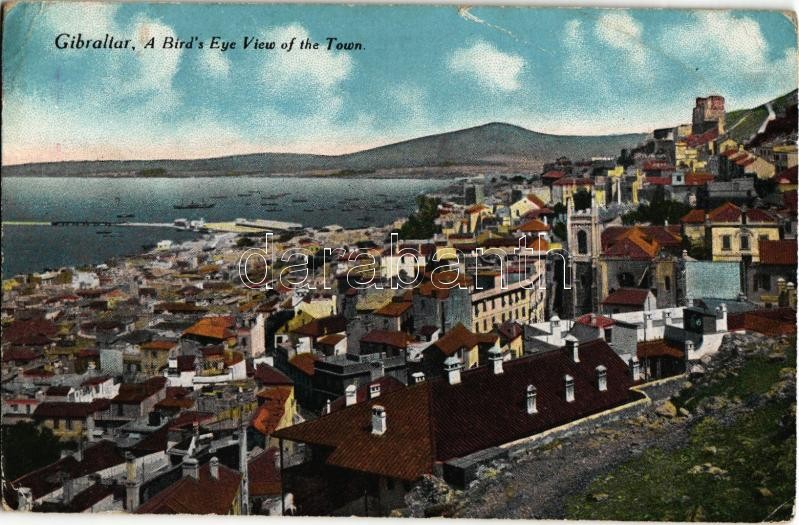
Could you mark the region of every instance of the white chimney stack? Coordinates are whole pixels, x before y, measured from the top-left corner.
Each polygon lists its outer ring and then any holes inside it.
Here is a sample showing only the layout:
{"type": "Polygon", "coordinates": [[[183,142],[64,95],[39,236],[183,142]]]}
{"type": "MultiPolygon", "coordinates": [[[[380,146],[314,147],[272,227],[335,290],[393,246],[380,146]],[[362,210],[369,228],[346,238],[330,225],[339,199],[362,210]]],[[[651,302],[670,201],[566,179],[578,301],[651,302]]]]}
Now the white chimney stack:
{"type": "Polygon", "coordinates": [[[209,467],[210,475],[213,480],[219,480],[219,461],[217,457],[212,457],[209,463],[209,467]]]}
{"type": "Polygon", "coordinates": [[[672,312],[669,310],[665,310],[663,313],[663,319],[664,325],[668,326],[671,325],[672,312]]]}
{"type": "Polygon", "coordinates": [[[199,467],[198,460],[192,457],[187,457],[183,460],[182,469],[182,473],[184,477],[190,476],[195,479],[199,479],[199,467]]]}
{"type": "Polygon", "coordinates": [[[444,362],[444,370],[449,384],[453,385],[457,384],[461,382],[461,363],[459,359],[455,356],[451,356],[446,358],[444,362]]]}
{"type": "Polygon", "coordinates": [[[632,380],[632,381],[636,382],[640,380],[640,363],[637,356],[633,356],[629,361],[629,368],[632,380]]]}
{"type": "Polygon", "coordinates": [[[503,373],[503,360],[501,350],[495,346],[488,350],[488,358],[492,365],[494,374],[498,375],[503,373]]]}
{"type": "Polygon", "coordinates": [[[721,303],[716,310],[716,332],[725,332],[728,330],[727,315],[727,306],[725,303],[721,303]]]}
{"type": "Polygon", "coordinates": [[[560,346],[561,336],[560,319],[557,315],[553,315],[550,319],[550,330],[552,337],[551,345],[560,346]]]}
{"type": "Polygon", "coordinates": [[[126,460],[126,477],[125,481],[126,493],[126,509],[128,512],[132,512],[139,506],[140,500],[140,496],[139,489],[140,485],[135,458],[130,452],[126,452],[125,456],[126,460]]]}
{"type": "Polygon", "coordinates": [[[386,412],[384,407],[379,405],[374,405],[372,408],[372,435],[384,435],[387,429],[387,425],[386,412]]]}
{"type": "Polygon", "coordinates": [[[330,414],[332,410],[331,407],[331,402],[329,398],[326,401],[325,410],[325,414],[330,414]]]}
{"type": "Polygon", "coordinates": [[[686,339],[685,344],[685,349],[686,359],[692,359],[692,354],[694,353],[695,349],[695,342],[689,339],[686,339]]]}
{"type": "Polygon", "coordinates": [[[565,339],[565,345],[566,351],[569,357],[574,363],[580,363],[579,354],[579,344],[578,339],[574,336],[570,334],[565,339]]]}
{"type": "Polygon", "coordinates": [[[357,389],[355,385],[348,385],[345,389],[345,402],[346,406],[350,406],[355,404],[357,400],[357,389]]]}
{"type": "Polygon", "coordinates": [[[369,386],[369,391],[370,399],[373,399],[379,397],[381,393],[381,387],[379,383],[374,383],[369,386]]]}
{"type": "Polygon", "coordinates": [[[417,384],[425,381],[425,376],[423,372],[415,372],[411,374],[412,382],[412,384],[417,384]]]}
{"type": "Polygon", "coordinates": [[[574,382],[574,378],[568,374],[564,376],[565,396],[566,402],[573,402],[575,399],[574,382]]]}
{"type": "Polygon", "coordinates": [[[644,315],[645,331],[645,340],[649,340],[653,338],[653,333],[654,328],[653,315],[651,312],[644,312],[643,317],[644,315]]]}
{"type": "Polygon", "coordinates": [[[596,373],[597,387],[600,392],[607,391],[607,370],[604,365],[600,365],[595,368],[596,373]]]}
{"type": "Polygon", "coordinates": [[[537,413],[537,388],[531,384],[526,387],[526,409],[527,413],[531,415],[537,413]]]}
{"type": "Polygon", "coordinates": [[[18,502],[17,511],[28,512],[32,510],[33,501],[31,488],[26,487],[21,487],[17,489],[18,502]]]}

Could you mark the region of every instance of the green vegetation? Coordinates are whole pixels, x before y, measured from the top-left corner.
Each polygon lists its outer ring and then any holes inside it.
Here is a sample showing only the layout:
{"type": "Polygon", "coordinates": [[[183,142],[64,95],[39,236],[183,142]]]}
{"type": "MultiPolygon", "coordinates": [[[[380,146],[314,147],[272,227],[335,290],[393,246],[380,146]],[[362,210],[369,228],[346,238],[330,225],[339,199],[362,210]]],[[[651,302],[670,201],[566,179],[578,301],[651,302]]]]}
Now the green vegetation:
{"type": "Polygon", "coordinates": [[[722,379],[711,384],[705,384],[689,390],[674,399],[674,403],[678,408],[683,407],[689,410],[693,410],[699,402],[712,396],[723,396],[729,398],[754,396],[768,392],[771,386],[778,381],[783,368],[796,366],[796,350],[795,337],[785,352],[786,361],[771,360],[761,355],[748,357],[743,367],[734,375],[728,375],[722,379]]]}
{"type": "MultiPolygon", "coordinates": [[[[583,495],[572,497],[567,504],[567,518],[574,519],[664,521],[718,521],[733,522],[780,521],[790,519],[794,501],[796,439],[795,434],[795,401],[773,398],[764,405],[740,417],[727,426],[712,417],[705,417],[693,428],[687,446],[674,451],[651,449],[607,475],[594,481],[583,495]]],[[[786,372],[786,367],[795,374],[796,354],[794,338],[785,350],[785,361],[771,360],[764,356],[751,356],[737,373],[722,373],[719,378],[690,389],[674,400],[675,405],[692,410],[703,400],[715,396],[746,398],[769,392],[786,372]]]]}
{"type": "Polygon", "coordinates": [[[629,225],[639,223],[650,223],[654,225],[663,225],[667,219],[670,224],[679,224],[680,219],[692,209],[689,205],[681,202],[666,199],[665,195],[665,191],[662,186],[658,186],[653,195],[652,201],[648,204],[641,204],[637,209],[622,216],[622,220],[625,225],[629,225]]]}
{"type": "Polygon", "coordinates": [[[137,173],[138,176],[147,177],[162,177],[166,175],[167,171],[163,168],[150,168],[148,169],[139,170],[137,173]]]}
{"type": "Polygon", "coordinates": [[[419,196],[417,199],[417,212],[410,215],[406,223],[399,229],[399,239],[426,239],[432,237],[436,232],[437,228],[434,222],[438,214],[438,206],[441,200],[425,196],[419,196]]]}
{"type": "Polygon", "coordinates": [[[3,475],[6,480],[12,481],[26,474],[56,461],[60,458],[62,446],[50,429],[44,428],[40,429],[32,423],[22,422],[13,425],[2,425],[3,475]]]}

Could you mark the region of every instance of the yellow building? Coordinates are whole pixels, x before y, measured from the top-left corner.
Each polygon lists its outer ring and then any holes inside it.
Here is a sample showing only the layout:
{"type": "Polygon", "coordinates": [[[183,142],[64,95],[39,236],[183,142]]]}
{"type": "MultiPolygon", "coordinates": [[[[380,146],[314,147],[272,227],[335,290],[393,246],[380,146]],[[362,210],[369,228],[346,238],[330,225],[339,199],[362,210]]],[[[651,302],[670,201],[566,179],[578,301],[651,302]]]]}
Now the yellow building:
{"type": "Polygon", "coordinates": [[[779,223],[774,217],[762,210],[757,209],[743,210],[729,202],[707,213],[706,234],[706,248],[710,249],[713,261],[740,261],[745,257],[751,257],[752,262],[760,262],[759,246],[761,240],[779,240],[780,234],[779,223]]]}

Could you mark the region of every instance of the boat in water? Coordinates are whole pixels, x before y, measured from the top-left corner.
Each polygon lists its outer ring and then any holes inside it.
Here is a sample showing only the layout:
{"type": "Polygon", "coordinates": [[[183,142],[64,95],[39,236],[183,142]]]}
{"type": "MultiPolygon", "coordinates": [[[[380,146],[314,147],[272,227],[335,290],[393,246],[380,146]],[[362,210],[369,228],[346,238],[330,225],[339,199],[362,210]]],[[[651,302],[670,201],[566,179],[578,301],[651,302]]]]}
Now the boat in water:
{"type": "Polygon", "coordinates": [[[215,205],[215,203],[206,203],[204,200],[199,203],[192,200],[189,204],[185,204],[182,202],[173,206],[174,209],[204,209],[213,208],[215,205]]]}
{"type": "Polygon", "coordinates": [[[135,216],[135,214],[131,213],[127,213],[125,214],[117,214],[116,218],[134,218],[135,216]]]}

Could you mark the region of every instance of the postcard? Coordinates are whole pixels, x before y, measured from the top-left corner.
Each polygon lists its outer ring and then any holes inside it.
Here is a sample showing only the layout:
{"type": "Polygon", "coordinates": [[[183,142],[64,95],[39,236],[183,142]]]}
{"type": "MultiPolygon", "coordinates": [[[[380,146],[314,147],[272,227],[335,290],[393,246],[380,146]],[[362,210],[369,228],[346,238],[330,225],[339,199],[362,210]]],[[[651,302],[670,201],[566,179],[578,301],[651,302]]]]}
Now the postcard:
{"type": "Polygon", "coordinates": [[[797,263],[797,14],[764,10],[685,10],[511,6],[64,2],[18,1],[2,5],[2,473],[4,509],[18,512],[742,522],[789,521],[795,510],[797,263]]]}

